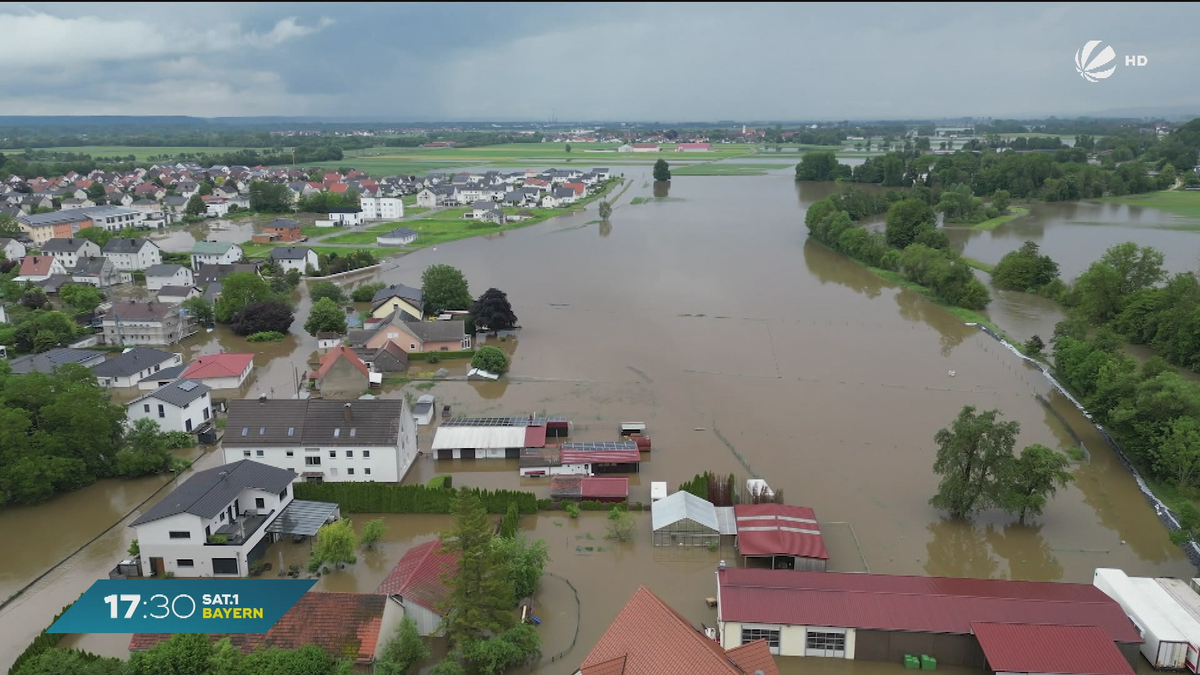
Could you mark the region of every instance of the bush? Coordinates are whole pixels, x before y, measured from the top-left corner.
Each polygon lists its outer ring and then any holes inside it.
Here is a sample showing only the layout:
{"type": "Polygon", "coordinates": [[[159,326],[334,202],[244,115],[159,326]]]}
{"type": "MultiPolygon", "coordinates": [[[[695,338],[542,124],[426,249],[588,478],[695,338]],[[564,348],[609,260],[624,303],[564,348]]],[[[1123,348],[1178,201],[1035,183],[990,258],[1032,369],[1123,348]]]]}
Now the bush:
{"type": "Polygon", "coordinates": [[[294,321],[294,315],[291,307],[281,302],[270,301],[247,304],[245,308],[233,315],[230,322],[232,331],[237,335],[247,336],[255,333],[271,331],[285,333],[294,321]]]}
{"type": "Polygon", "coordinates": [[[382,538],[386,528],[383,518],[376,518],[365,523],[359,539],[359,544],[362,548],[367,549],[373,548],[382,538]]]}
{"type": "Polygon", "coordinates": [[[370,302],[378,291],[386,287],[386,283],[371,283],[362,285],[354,289],[351,294],[351,299],[355,302],[370,302]]]}
{"type": "Polygon", "coordinates": [[[500,349],[490,346],[483,346],[476,351],[471,361],[471,367],[497,374],[501,374],[507,371],[509,364],[509,359],[500,349]]]}
{"type": "Polygon", "coordinates": [[[477,494],[488,512],[494,514],[506,514],[509,502],[516,502],[520,513],[525,514],[537,513],[538,501],[533,493],[509,490],[485,490],[473,488],[455,488],[438,489],[420,485],[403,485],[373,482],[352,483],[340,482],[336,483],[296,483],[294,499],[334,502],[340,505],[343,513],[412,513],[449,514],[455,495],[461,490],[468,490],[477,494]]]}
{"type": "Polygon", "coordinates": [[[347,300],[346,292],[337,284],[329,281],[322,281],[309,284],[309,293],[310,297],[314,303],[323,298],[328,298],[338,305],[344,304],[347,300]]]}
{"type": "Polygon", "coordinates": [[[565,505],[565,509],[567,513],[570,518],[575,519],[579,517],[581,510],[579,505],[573,502],[567,502],[565,505]]]}
{"type": "Polygon", "coordinates": [[[247,338],[247,342],[275,342],[282,341],[286,336],[284,333],[276,331],[264,331],[251,334],[247,338]]]}
{"type": "Polygon", "coordinates": [[[196,438],[190,433],[178,431],[164,432],[164,438],[169,449],[180,449],[194,447],[196,444],[196,438]]]}
{"type": "Polygon", "coordinates": [[[408,354],[409,363],[414,361],[435,363],[441,360],[468,358],[473,357],[476,352],[473,350],[466,350],[462,351],[417,352],[408,354]]]}
{"type": "Polygon", "coordinates": [[[207,542],[211,544],[224,544],[228,543],[228,536],[223,534],[212,534],[207,537],[207,542]]]}
{"type": "MultiPolygon", "coordinates": [[[[10,674],[18,672],[23,663],[36,658],[42,654],[56,647],[65,635],[60,633],[47,633],[49,626],[34,638],[24,651],[18,656],[8,671],[10,674]]],[[[67,605],[50,621],[51,626],[73,605],[67,605]]]]}
{"type": "Polygon", "coordinates": [[[622,509],[626,508],[624,504],[613,505],[609,503],[602,502],[591,500],[584,500],[579,503],[579,509],[585,511],[607,511],[614,508],[622,509]]]}
{"type": "Polygon", "coordinates": [[[447,474],[439,475],[434,477],[427,483],[427,487],[433,489],[449,489],[452,485],[452,476],[447,474]]]}

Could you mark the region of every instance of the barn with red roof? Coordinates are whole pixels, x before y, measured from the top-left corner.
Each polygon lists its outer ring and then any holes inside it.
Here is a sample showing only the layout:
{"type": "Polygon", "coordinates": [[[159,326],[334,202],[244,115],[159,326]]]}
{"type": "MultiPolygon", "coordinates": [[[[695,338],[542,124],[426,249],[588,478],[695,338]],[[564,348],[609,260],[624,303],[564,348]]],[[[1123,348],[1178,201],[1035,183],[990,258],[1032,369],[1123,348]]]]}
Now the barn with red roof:
{"type": "Polygon", "coordinates": [[[419,634],[423,636],[438,635],[442,619],[441,606],[448,590],[442,579],[443,574],[452,574],[457,566],[456,556],[451,552],[442,550],[440,540],[434,540],[409,549],[380,585],[376,592],[388,596],[390,602],[398,603],[403,609],[403,615],[411,618],[416,622],[419,634]]]}
{"type": "Polygon", "coordinates": [[[811,508],[772,503],[735,505],[734,512],[737,534],[736,547],[748,566],[764,566],[776,569],[791,569],[824,571],[829,557],[814,512],[811,508]]]}

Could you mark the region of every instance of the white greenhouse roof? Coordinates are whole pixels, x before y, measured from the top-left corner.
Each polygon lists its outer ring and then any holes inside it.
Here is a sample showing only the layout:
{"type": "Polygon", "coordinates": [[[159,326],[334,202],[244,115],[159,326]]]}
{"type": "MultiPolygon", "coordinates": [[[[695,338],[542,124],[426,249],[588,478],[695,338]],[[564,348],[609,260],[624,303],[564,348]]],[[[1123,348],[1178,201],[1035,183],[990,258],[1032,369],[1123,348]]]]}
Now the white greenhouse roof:
{"type": "Polygon", "coordinates": [[[652,504],[652,529],[657,531],[685,519],[689,519],[703,526],[719,532],[719,526],[715,507],[709,502],[685,491],[679,491],[652,504]]]}
{"type": "Polygon", "coordinates": [[[718,524],[718,531],[723,535],[736,535],[738,532],[734,510],[732,506],[727,507],[714,507],[715,512],[718,524]]]}
{"type": "Polygon", "coordinates": [[[498,427],[439,426],[435,433],[431,448],[432,450],[469,448],[480,449],[525,448],[526,426],[498,427]]]}

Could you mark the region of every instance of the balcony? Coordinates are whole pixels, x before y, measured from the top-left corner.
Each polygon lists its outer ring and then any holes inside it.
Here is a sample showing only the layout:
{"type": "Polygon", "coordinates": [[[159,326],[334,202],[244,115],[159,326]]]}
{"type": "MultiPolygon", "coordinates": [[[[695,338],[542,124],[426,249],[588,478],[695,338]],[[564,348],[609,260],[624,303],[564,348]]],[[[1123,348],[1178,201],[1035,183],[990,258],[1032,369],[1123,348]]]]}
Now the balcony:
{"type": "Polygon", "coordinates": [[[205,545],[212,546],[243,546],[270,519],[275,510],[264,514],[247,515],[243,513],[236,521],[224,525],[215,532],[212,536],[222,536],[227,539],[222,542],[206,541],[205,545]]]}

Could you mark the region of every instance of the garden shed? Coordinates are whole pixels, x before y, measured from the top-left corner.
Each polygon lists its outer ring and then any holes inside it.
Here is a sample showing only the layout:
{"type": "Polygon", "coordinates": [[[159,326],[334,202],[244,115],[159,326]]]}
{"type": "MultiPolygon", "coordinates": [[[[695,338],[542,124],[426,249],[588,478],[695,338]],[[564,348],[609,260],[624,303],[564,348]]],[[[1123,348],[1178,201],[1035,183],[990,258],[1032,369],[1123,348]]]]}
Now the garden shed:
{"type": "Polygon", "coordinates": [[[685,491],[680,491],[652,503],[652,516],[653,538],[654,546],[686,546],[705,547],[719,545],[721,534],[715,507],[709,502],[685,491]]]}

